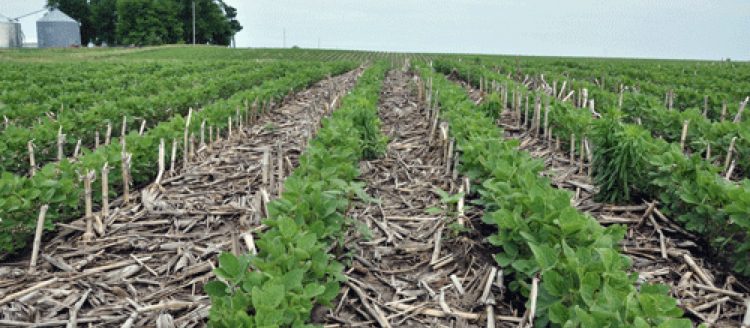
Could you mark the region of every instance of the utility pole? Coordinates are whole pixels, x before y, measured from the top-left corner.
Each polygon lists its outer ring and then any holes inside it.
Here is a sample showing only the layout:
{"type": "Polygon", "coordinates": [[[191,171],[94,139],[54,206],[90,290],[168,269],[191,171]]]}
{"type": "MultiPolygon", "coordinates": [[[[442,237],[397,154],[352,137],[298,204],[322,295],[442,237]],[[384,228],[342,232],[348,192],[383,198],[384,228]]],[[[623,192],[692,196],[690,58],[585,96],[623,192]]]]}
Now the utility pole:
{"type": "Polygon", "coordinates": [[[283,44],[282,48],[286,48],[286,30],[284,27],[283,32],[283,44]]]}
{"type": "Polygon", "coordinates": [[[321,47],[321,45],[320,38],[318,38],[317,47],[319,50],[321,47]]]}
{"type": "Polygon", "coordinates": [[[192,35],[193,39],[192,40],[193,45],[197,44],[196,43],[196,36],[195,19],[196,15],[195,10],[196,12],[196,5],[194,0],[192,3],[192,35]]]}

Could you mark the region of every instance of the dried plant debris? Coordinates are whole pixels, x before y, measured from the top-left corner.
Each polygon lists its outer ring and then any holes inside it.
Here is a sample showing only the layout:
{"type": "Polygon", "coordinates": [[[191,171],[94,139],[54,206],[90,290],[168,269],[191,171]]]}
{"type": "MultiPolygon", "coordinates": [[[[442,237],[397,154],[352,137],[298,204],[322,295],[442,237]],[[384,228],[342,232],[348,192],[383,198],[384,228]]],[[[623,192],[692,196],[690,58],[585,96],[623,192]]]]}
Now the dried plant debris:
{"type": "Polygon", "coordinates": [[[463,206],[460,190],[464,188],[464,180],[446,169],[446,159],[453,165],[453,155],[446,156],[446,142],[442,142],[439,135],[430,141],[431,114],[423,100],[418,98],[418,79],[396,69],[387,74],[381,96],[379,110],[382,123],[381,129],[390,138],[386,155],[379,159],[361,162],[362,179],[366,184],[368,192],[377,202],[357,202],[348,213],[355,222],[344,245],[352,261],[346,274],[349,278],[333,308],[324,312],[317,320],[327,327],[486,327],[488,312],[498,327],[515,327],[520,320],[519,313],[505,298],[502,271],[497,268],[486,243],[477,228],[482,213],[479,209],[463,206]]]}
{"type": "Polygon", "coordinates": [[[122,199],[114,201],[108,217],[101,218],[100,234],[86,244],[82,238],[86,226],[84,218],[61,226],[52,239],[44,242],[39,263],[33,274],[28,274],[29,260],[3,264],[0,273],[0,326],[28,326],[32,323],[47,326],[89,324],[93,326],[152,327],[183,327],[204,326],[210,303],[201,286],[213,276],[216,255],[222,251],[247,252],[254,248],[252,233],[263,228],[258,221],[265,216],[264,204],[277,195],[285,177],[292,171],[308,140],[335,103],[354,85],[362,69],[321,81],[308,89],[288,97],[253,124],[244,123],[241,129],[237,121],[230,136],[226,130],[221,132],[223,138],[210,143],[196,145],[195,155],[186,169],[167,173],[159,184],[153,184],[131,195],[131,201],[124,205],[122,199]]]}
{"type": "MultiPolygon", "coordinates": [[[[534,157],[545,161],[544,175],[548,176],[556,187],[570,190],[573,195],[572,204],[578,209],[591,215],[604,225],[619,223],[628,227],[621,251],[633,260],[632,270],[638,274],[638,284],[658,283],[670,286],[672,296],[679,300],[680,306],[695,323],[708,323],[713,327],[740,327],[748,307],[750,286],[722,268],[718,263],[708,258],[704,247],[697,242],[699,238],[683,229],[660,211],[658,202],[654,201],[642,204],[620,205],[604,204],[594,201],[596,189],[589,174],[589,160],[576,157],[572,160],[566,150],[558,148],[556,143],[544,138],[536,138],[533,133],[520,126],[516,126],[516,121],[507,111],[498,123],[504,127],[506,137],[520,140],[520,149],[528,152],[534,157]]],[[[479,90],[467,88],[473,100],[479,101],[483,98],[479,90]]]]}

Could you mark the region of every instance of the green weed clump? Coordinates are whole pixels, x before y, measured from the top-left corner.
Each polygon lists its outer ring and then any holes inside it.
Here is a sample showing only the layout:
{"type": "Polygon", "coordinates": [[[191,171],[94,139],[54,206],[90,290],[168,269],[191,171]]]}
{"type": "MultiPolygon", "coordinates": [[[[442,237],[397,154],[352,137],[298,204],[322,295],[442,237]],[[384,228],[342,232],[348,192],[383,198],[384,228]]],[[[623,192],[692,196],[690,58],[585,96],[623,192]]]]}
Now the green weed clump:
{"type": "Polygon", "coordinates": [[[644,180],[648,163],[647,156],[650,152],[647,141],[648,136],[647,132],[634,126],[622,124],[619,115],[609,115],[595,122],[593,132],[593,138],[597,142],[593,152],[593,169],[594,181],[600,189],[595,197],[597,201],[614,203],[627,202],[633,199],[633,196],[645,188],[646,181],[644,180]]]}

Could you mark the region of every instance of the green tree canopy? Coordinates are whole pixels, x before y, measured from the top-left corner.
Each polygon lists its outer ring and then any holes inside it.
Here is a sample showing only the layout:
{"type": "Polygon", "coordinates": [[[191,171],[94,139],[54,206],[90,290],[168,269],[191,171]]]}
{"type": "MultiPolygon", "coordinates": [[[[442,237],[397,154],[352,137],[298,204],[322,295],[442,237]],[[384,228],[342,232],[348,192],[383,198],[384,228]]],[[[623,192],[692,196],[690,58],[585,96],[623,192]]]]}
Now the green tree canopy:
{"type": "Polygon", "coordinates": [[[117,36],[121,44],[148,45],[155,45],[169,43],[176,43],[180,42],[183,33],[182,26],[177,19],[174,14],[178,9],[177,4],[171,1],[151,0],[117,0],[117,9],[118,17],[116,25],[117,36]]]}
{"type": "MultiPolygon", "coordinates": [[[[236,9],[227,5],[222,1],[206,0],[195,0],[196,17],[196,43],[201,44],[209,43],[214,44],[229,45],[234,34],[242,28],[236,20],[236,9]]],[[[179,15],[183,25],[184,39],[187,43],[192,43],[192,4],[193,0],[180,0],[182,9],[179,15]]]]}
{"type": "Polygon", "coordinates": [[[117,45],[118,41],[116,31],[117,16],[116,14],[117,0],[89,0],[89,5],[91,13],[91,21],[93,26],[94,34],[92,41],[98,45],[100,45],[105,42],[109,45],[117,45]]]}
{"type": "Polygon", "coordinates": [[[243,28],[236,19],[238,11],[221,0],[47,0],[48,7],[58,8],[81,23],[81,37],[84,44],[90,41],[99,44],[122,45],[126,44],[145,45],[153,45],[169,43],[192,43],[193,37],[192,7],[195,1],[196,16],[195,28],[196,42],[202,44],[229,45],[235,33],[243,28]]]}

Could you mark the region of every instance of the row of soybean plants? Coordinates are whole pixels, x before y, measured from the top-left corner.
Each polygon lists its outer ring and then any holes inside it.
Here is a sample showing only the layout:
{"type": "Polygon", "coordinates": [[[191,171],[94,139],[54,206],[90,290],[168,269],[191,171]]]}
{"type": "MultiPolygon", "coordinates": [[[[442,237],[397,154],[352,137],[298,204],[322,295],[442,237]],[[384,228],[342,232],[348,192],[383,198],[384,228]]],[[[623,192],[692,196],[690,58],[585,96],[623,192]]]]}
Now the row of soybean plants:
{"type": "Polygon", "coordinates": [[[378,100],[387,66],[381,62],[366,70],[351,93],[344,97],[340,108],[333,112],[332,116],[323,120],[322,127],[301,156],[299,165],[287,179],[282,196],[269,204],[269,217],[261,222],[269,228],[257,238],[257,254],[238,255],[227,253],[220,254],[218,267],[215,271],[217,279],[206,284],[205,289],[212,301],[208,325],[215,327],[307,327],[314,304],[328,305],[338,295],[340,284],[345,278],[342,271],[344,267],[329,251],[334,244],[342,242],[349,220],[345,216],[353,197],[368,198],[363,190],[363,183],[356,181],[359,174],[359,160],[384,154],[386,141],[381,133],[377,109],[378,100]]]}
{"type": "Polygon", "coordinates": [[[629,273],[631,260],[618,252],[618,242],[624,237],[625,229],[621,226],[602,227],[591,215],[580,213],[571,205],[569,192],[552,187],[548,178],[540,174],[544,167],[543,162],[533,159],[528,153],[517,150],[518,142],[504,140],[502,130],[495,125],[492,118],[497,116],[497,108],[474,105],[463,88],[428,68],[419,70],[424,78],[431,78],[440,104],[442,118],[448,122],[461,154],[460,169],[473,181],[477,182],[476,191],[477,201],[485,210],[484,222],[496,227],[497,231],[488,238],[489,242],[503,250],[494,256],[499,265],[512,273],[511,289],[529,298],[532,280],[539,279],[535,326],[578,327],[691,327],[690,320],[681,318],[682,312],[670,296],[668,287],[660,285],[646,285],[635,288],[636,276],[629,273]]]}
{"type": "Polygon", "coordinates": [[[219,58],[233,60],[253,60],[264,61],[269,60],[274,61],[281,60],[286,61],[290,60],[313,61],[342,61],[369,62],[381,60],[389,60],[393,62],[402,62],[406,59],[417,60],[417,59],[426,60],[436,56],[431,54],[382,52],[347,50],[293,49],[264,48],[248,49],[231,49],[212,47],[157,47],[144,51],[124,54],[122,58],[139,59],[177,59],[198,60],[219,58]]]}
{"type": "Polygon", "coordinates": [[[659,99],[665,105],[671,101],[675,109],[707,108],[707,117],[714,120],[720,120],[722,107],[726,103],[728,114],[733,116],[738,110],[740,101],[750,95],[750,63],[730,63],[687,61],[621,60],[561,59],[531,58],[521,60],[521,72],[549,72],[565,73],[570,77],[596,83],[612,92],[618,92],[621,85],[637,89],[639,92],[659,99]]]}
{"type": "MultiPolygon", "coordinates": [[[[750,156],[750,122],[710,122],[695,109],[681,112],[668,110],[648,96],[624,93],[621,110],[618,96],[587,83],[577,82],[580,88],[590,87],[599,111],[611,119],[601,123],[599,146],[604,147],[619,147],[621,152],[595,157],[600,159],[601,166],[593,168],[602,172],[598,182],[603,191],[601,195],[615,201],[633,201],[640,197],[658,199],[669,207],[668,211],[689,230],[703,236],[711,245],[716,254],[726,255],[736,272],[746,276],[750,275],[750,239],[750,183],[747,178],[750,164],[746,159],[750,156]],[[744,178],[735,184],[717,178],[719,173],[725,174],[735,164],[743,171],[738,175],[744,178]],[[694,140],[685,144],[693,151],[693,155],[680,155],[681,149],[677,144],[685,127],[687,121],[687,140],[694,140]],[[641,118],[642,125],[622,124],[624,120],[632,121],[633,116],[641,118]],[[624,161],[618,159],[626,156],[625,148],[638,155],[624,161]],[[660,136],[671,144],[649,136],[660,136]],[[632,117],[623,117],[619,110],[632,117]],[[707,152],[718,155],[706,156],[707,152]]],[[[570,110],[574,107],[566,106],[564,110],[574,113],[559,125],[561,131],[572,133],[589,130],[593,123],[586,111],[570,110]]]]}
{"type": "MultiPolygon", "coordinates": [[[[0,255],[15,251],[26,245],[34,227],[33,217],[43,203],[49,205],[46,228],[54,228],[54,222],[69,220],[82,215],[81,200],[82,192],[78,175],[93,170],[99,171],[106,163],[110,168],[108,178],[111,196],[123,187],[122,170],[123,159],[121,140],[115,138],[111,144],[86,153],[73,162],[66,160],[44,166],[34,177],[19,177],[4,171],[0,177],[0,255]]],[[[158,151],[161,140],[181,139],[188,123],[188,133],[199,133],[202,124],[225,130],[229,118],[239,114],[244,117],[257,114],[258,107],[248,105],[258,99],[269,101],[279,101],[292,90],[300,90],[330,75],[340,74],[353,68],[356,64],[345,62],[323,64],[289,65],[277,79],[268,79],[257,85],[236,93],[227,99],[217,101],[193,113],[190,123],[181,114],[175,114],[168,120],[163,121],[142,135],[134,131],[125,136],[126,151],[130,153],[130,174],[133,184],[140,185],[152,180],[157,175],[158,151]]],[[[97,179],[93,186],[95,204],[101,200],[101,179],[97,179]]],[[[186,150],[184,146],[180,146],[179,156],[183,156],[186,150]]]]}
{"type": "Polygon", "coordinates": [[[624,202],[637,202],[641,199],[655,199],[660,201],[666,213],[672,216],[686,229],[699,235],[710,245],[713,253],[731,264],[734,271],[743,276],[750,276],[750,182],[734,183],[719,176],[717,167],[704,161],[699,155],[685,155],[679,146],[651,136],[650,132],[639,125],[625,123],[615,110],[607,110],[601,119],[594,119],[588,110],[578,108],[542,91],[529,90],[506,76],[486,69],[478,65],[445,62],[435,66],[445,73],[456,68],[465,79],[471,71],[472,83],[477,86],[481,77],[494,80],[510,89],[520,88],[533,97],[537,96],[550,102],[548,117],[551,133],[568,142],[572,134],[576,134],[580,140],[585,137],[592,142],[594,180],[599,188],[597,198],[603,201],[624,202]]]}
{"type": "Polygon", "coordinates": [[[121,97],[136,95],[143,96],[157,94],[165,91],[190,87],[200,79],[202,74],[209,79],[211,71],[230,65],[226,62],[178,63],[97,62],[89,63],[76,63],[37,64],[21,63],[3,64],[4,68],[15,69],[21,65],[19,70],[25,74],[25,79],[16,81],[0,80],[0,101],[3,105],[0,109],[0,118],[7,119],[13,126],[30,126],[37,122],[48,113],[57,113],[61,111],[79,111],[84,110],[100,102],[113,101],[121,97]],[[91,70],[95,73],[86,72],[77,77],[78,72],[91,70]],[[68,74],[75,75],[75,79],[67,78],[68,74]]]}
{"type": "MultiPolygon", "coordinates": [[[[106,89],[108,85],[101,86],[97,83],[90,82],[94,80],[100,80],[109,76],[112,80],[122,83],[126,83],[116,77],[127,75],[135,65],[122,62],[86,62],[75,64],[67,63],[4,61],[0,65],[4,73],[0,80],[0,86],[2,90],[0,97],[5,104],[20,102],[33,102],[40,98],[45,99],[69,92],[85,91],[93,88],[100,90],[106,89]],[[25,90],[32,91],[28,93],[22,92],[25,90]]],[[[137,70],[141,70],[151,65],[144,64],[137,70]]]]}
{"type": "Polygon", "coordinates": [[[127,127],[136,128],[145,121],[152,126],[177,114],[185,115],[189,109],[207,105],[217,100],[225,98],[241,90],[255,86],[266,80],[283,76],[289,69],[302,67],[305,63],[275,63],[259,64],[254,63],[231,65],[222,69],[205,72],[195,72],[178,84],[184,87],[175,87],[176,81],[167,81],[157,82],[161,91],[152,95],[142,95],[134,93],[107,101],[102,101],[85,110],[75,111],[65,111],[56,117],[44,117],[40,123],[27,128],[11,126],[0,132],[0,170],[12,172],[21,175],[29,173],[31,169],[30,156],[28,142],[33,141],[35,163],[41,165],[55,160],[58,156],[58,139],[60,134],[64,135],[63,146],[63,153],[68,154],[73,153],[79,139],[82,143],[82,147],[90,149],[95,148],[97,131],[104,141],[107,128],[116,135],[120,134],[122,122],[125,118],[127,127]]]}
{"type": "Polygon", "coordinates": [[[215,60],[219,58],[231,60],[243,60],[274,61],[278,60],[289,61],[340,61],[344,60],[361,62],[368,58],[360,58],[358,54],[368,54],[371,52],[360,51],[338,50],[300,49],[259,48],[251,49],[230,49],[218,47],[157,47],[144,51],[124,54],[122,58],[135,59],[156,59],[215,60]]]}
{"type": "Polygon", "coordinates": [[[744,160],[750,157],[750,120],[733,119],[721,121],[712,121],[706,117],[700,108],[695,107],[682,110],[670,110],[657,98],[647,94],[636,92],[623,92],[622,96],[598,85],[584,80],[567,79],[563,74],[535,71],[539,74],[543,74],[548,81],[565,81],[566,85],[579,92],[584,89],[588,91],[589,99],[594,100],[595,108],[603,112],[615,110],[620,111],[625,115],[624,119],[634,123],[636,122],[651,131],[652,135],[671,143],[684,143],[685,150],[697,154],[702,154],[707,161],[721,166],[721,170],[729,177],[733,176],[746,177],[750,169],[750,161],[744,160]],[[739,172],[731,170],[735,165],[739,172]],[[683,141],[683,129],[686,134],[683,141]]]}

